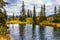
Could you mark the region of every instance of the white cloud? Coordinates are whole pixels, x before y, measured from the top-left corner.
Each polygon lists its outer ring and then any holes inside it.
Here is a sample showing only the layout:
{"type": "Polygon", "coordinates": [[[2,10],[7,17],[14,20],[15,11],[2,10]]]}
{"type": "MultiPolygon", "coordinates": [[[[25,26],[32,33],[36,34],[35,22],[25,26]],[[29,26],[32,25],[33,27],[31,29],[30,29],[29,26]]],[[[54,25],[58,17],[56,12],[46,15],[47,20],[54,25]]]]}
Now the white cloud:
{"type": "Polygon", "coordinates": [[[52,2],[48,2],[44,4],[46,4],[46,6],[52,6],[54,4],[52,2]]]}
{"type": "MultiPolygon", "coordinates": [[[[45,1],[43,0],[15,0],[15,2],[11,2],[10,0],[4,0],[8,2],[10,1],[11,4],[10,4],[5,7],[7,11],[11,11],[12,13],[15,12],[17,13],[14,14],[20,14],[18,13],[17,12],[21,11],[21,6],[23,1],[24,1],[26,11],[28,9],[29,9],[33,11],[33,7],[35,4],[36,8],[36,11],[39,12],[40,10],[41,5],[43,5],[45,3],[46,5],[46,13],[51,13],[52,12],[53,14],[54,10],[54,5],[60,5],[60,0],[56,1],[58,0],[51,0],[49,1],[47,0],[47,2],[43,2],[45,1]]],[[[9,13],[8,12],[8,14],[9,14],[9,13]]]]}
{"type": "Polygon", "coordinates": [[[54,0],[52,1],[54,6],[59,6],[60,4],[60,0],[54,0]]]}

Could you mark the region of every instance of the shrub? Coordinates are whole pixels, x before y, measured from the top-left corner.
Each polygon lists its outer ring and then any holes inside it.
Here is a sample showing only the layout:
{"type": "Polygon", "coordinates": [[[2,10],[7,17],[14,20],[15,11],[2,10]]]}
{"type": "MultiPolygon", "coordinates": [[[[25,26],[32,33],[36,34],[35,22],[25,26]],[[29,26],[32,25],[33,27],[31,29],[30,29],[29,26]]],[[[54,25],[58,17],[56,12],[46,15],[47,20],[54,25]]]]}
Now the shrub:
{"type": "Polygon", "coordinates": [[[5,27],[1,26],[0,29],[0,35],[6,35],[7,33],[7,29],[5,27]]]}

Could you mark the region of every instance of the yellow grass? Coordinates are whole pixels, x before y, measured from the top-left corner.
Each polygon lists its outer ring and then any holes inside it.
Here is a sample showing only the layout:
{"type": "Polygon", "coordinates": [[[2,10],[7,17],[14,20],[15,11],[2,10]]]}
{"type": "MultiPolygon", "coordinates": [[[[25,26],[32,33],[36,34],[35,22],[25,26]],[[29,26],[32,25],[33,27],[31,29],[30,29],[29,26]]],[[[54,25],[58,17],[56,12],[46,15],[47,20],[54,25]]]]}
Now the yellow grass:
{"type": "MultiPolygon", "coordinates": [[[[26,22],[18,21],[20,20],[14,20],[8,21],[5,23],[10,24],[32,24],[33,22],[32,18],[26,18],[26,22]]],[[[54,23],[50,21],[45,21],[38,23],[41,25],[50,25],[60,27],[60,23],[54,23]]]]}
{"type": "Polygon", "coordinates": [[[8,34],[5,36],[0,35],[0,40],[15,40],[8,34]]]}
{"type": "Polygon", "coordinates": [[[56,23],[45,21],[46,22],[41,22],[40,25],[46,25],[47,27],[47,25],[51,26],[60,27],[60,23],[56,23]]]}
{"type": "Polygon", "coordinates": [[[15,20],[7,21],[6,24],[32,24],[33,21],[29,19],[26,19],[26,22],[18,21],[20,20],[15,20]]]}

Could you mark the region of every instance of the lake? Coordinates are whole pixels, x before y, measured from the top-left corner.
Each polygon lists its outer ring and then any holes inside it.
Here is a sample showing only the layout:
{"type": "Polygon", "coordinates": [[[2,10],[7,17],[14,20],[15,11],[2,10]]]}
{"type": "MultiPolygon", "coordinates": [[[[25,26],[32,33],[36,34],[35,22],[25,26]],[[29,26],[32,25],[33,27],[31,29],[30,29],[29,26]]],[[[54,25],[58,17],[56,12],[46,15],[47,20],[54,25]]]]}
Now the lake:
{"type": "Polygon", "coordinates": [[[55,28],[51,26],[42,26],[29,24],[20,25],[18,24],[9,24],[10,35],[15,39],[13,40],[60,40],[60,29],[59,28],[55,28]]]}

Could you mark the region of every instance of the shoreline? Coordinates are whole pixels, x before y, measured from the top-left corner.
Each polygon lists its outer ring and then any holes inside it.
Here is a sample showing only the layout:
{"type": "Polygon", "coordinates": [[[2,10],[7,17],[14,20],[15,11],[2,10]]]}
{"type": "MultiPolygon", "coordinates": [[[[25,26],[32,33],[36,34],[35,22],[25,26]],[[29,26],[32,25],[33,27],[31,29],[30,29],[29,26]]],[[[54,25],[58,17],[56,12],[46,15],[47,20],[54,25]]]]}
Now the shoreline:
{"type": "Polygon", "coordinates": [[[59,27],[60,27],[60,23],[40,23],[40,25],[50,26],[59,27]]]}
{"type": "MultiPolygon", "coordinates": [[[[40,25],[51,26],[53,26],[60,27],[60,23],[55,23],[46,21],[46,22],[37,23],[40,25]]],[[[27,21],[25,22],[17,21],[13,20],[15,21],[13,21],[8,22],[7,20],[6,24],[33,24],[33,21],[27,21]]]]}
{"type": "Polygon", "coordinates": [[[6,36],[2,35],[0,35],[0,40],[14,40],[10,34],[6,34],[6,36]]]}

